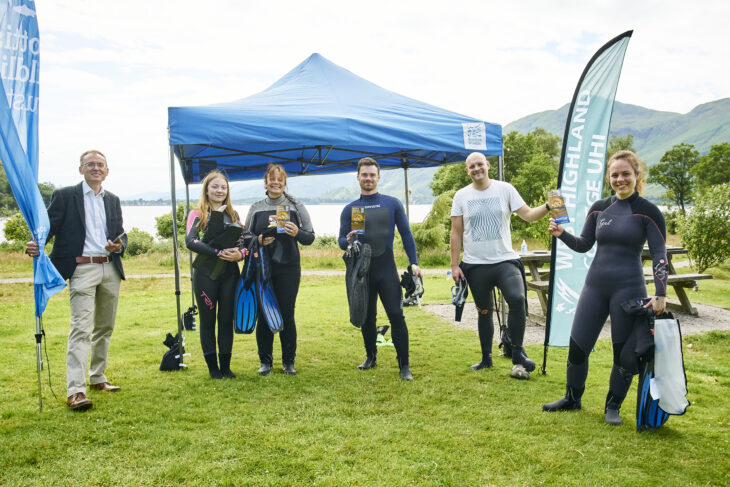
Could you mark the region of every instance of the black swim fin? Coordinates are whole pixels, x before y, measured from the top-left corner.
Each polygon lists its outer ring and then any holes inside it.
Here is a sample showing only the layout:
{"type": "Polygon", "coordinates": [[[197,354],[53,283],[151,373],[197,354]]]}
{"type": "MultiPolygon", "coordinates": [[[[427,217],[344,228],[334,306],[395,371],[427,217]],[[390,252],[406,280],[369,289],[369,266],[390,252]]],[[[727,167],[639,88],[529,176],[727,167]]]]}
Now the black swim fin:
{"type": "Polygon", "coordinates": [[[369,272],[372,253],[371,247],[368,243],[362,244],[357,240],[351,244],[343,255],[343,259],[346,265],[346,286],[350,315],[350,322],[355,326],[359,328],[364,324],[367,316],[369,285],[369,272]]]}
{"type": "Polygon", "coordinates": [[[273,333],[277,333],[283,329],[283,321],[270,279],[270,273],[268,255],[264,247],[258,249],[257,256],[257,271],[256,284],[259,303],[259,309],[266,321],[269,328],[273,333]]]}
{"type": "Polygon", "coordinates": [[[203,243],[209,243],[222,234],[225,226],[223,211],[226,209],[224,204],[219,210],[211,211],[208,218],[205,231],[201,240],[203,243]]]}

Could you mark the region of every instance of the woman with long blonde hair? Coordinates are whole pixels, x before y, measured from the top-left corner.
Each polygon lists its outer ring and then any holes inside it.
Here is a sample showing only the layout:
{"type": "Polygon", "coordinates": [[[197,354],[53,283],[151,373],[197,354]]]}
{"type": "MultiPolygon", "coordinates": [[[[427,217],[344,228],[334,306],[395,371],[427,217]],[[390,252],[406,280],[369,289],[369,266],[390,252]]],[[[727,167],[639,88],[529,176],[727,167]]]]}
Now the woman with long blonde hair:
{"type": "Polygon", "coordinates": [[[198,254],[194,263],[193,280],[193,287],[200,317],[200,340],[203,353],[211,378],[215,379],[236,377],[230,368],[233,337],[233,320],[235,287],[239,272],[237,262],[244,258],[242,239],[225,248],[217,248],[215,243],[223,241],[207,234],[212,212],[222,212],[222,225],[241,227],[238,214],[231,205],[228,179],[222,171],[214,170],[207,174],[202,183],[202,194],[196,208],[191,211],[188,217],[185,243],[188,249],[198,254]],[[216,357],[216,320],[218,325],[217,344],[219,353],[216,357]]]}

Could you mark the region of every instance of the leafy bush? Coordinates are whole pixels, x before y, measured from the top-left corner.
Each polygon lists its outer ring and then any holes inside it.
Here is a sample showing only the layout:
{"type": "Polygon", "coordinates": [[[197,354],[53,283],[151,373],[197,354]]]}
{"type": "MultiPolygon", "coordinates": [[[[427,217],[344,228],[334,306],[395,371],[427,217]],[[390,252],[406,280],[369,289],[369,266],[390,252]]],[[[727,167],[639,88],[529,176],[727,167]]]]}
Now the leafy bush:
{"type": "Polygon", "coordinates": [[[411,229],[416,243],[416,247],[419,252],[426,249],[438,249],[444,247],[444,229],[442,225],[431,227],[426,226],[425,223],[411,223],[411,229]]]}
{"type": "Polygon", "coordinates": [[[173,243],[171,239],[165,239],[158,241],[154,242],[148,252],[151,253],[168,253],[172,254],[173,248],[173,243]]]}
{"type": "Polygon", "coordinates": [[[471,183],[471,180],[465,170],[465,163],[461,163],[451,164],[440,167],[434,175],[432,181],[429,185],[435,197],[448,191],[455,191],[471,183]]]}
{"type": "Polygon", "coordinates": [[[413,235],[419,252],[426,249],[444,249],[449,242],[451,227],[451,220],[450,213],[454,195],[456,191],[452,189],[440,194],[434,201],[431,210],[422,223],[411,225],[413,235]]]}
{"type": "Polygon", "coordinates": [[[423,250],[419,249],[418,256],[419,266],[422,268],[450,268],[450,254],[448,251],[441,249],[429,249],[423,250]]]}
{"type": "Polygon", "coordinates": [[[677,234],[678,230],[679,223],[681,216],[681,212],[677,209],[673,210],[664,212],[665,221],[666,225],[666,230],[668,234],[677,234]]]}
{"type": "Polygon", "coordinates": [[[312,245],[313,248],[321,249],[332,248],[339,248],[338,242],[338,238],[336,236],[326,235],[316,237],[312,245]]]}
{"type": "MultiPolygon", "coordinates": [[[[537,221],[530,223],[524,227],[522,231],[518,233],[517,239],[515,239],[513,234],[513,241],[520,241],[523,239],[532,239],[537,241],[546,249],[551,249],[552,241],[552,235],[548,232],[549,220],[548,216],[537,221]]],[[[526,223],[521,219],[513,217],[513,221],[515,218],[524,223],[526,223]]]]}
{"type": "Polygon", "coordinates": [[[680,221],[680,231],[683,245],[688,249],[690,257],[695,263],[698,272],[702,273],[708,268],[722,263],[730,257],[730,183],[725,183],[708,189],[705,193],[698,197],[695,205],[691,212],[680,221]]]}
{"type": "Polygon", "coordinates": [[[10,217],[9,217],[4,226],[4,232],[6,240],[13,243],[14,245],[23,244],[23,247],[31,238],[31,233],[21,213],[17,212],[10,217]]]}
{"type": "MultiPolygon", "coordinates": [[[[164,239],[170,239],[173,237],[172,222],[172,217],[171,213],[169,213],[156,218],[156,223],[157,235],[164,239]]],[[[177,222],[178,238],[184,240],[186,227],[186,218],[185,203],[182,202],[177,204],[176,218],[177,222]]]]}
{"type": "Polygon", "coordinates": [[[154,239],[150,234],[135,227],[128,232],[127,231],[128,242],[125,255],[133,256],[147,253],[152,247],[154,243],[154,239]]]}
{"type": "Polygon", "coordinates": [[[5,251],[14,251],[12,252],[24,251],[25,247],[25,243],[3,241],[5,242],[0,242],[0,250],[5,251]]]}
{"type": "MultiPolygon", "coordinates": [[[[174,266],[174,255],[171,251],[169,254],[165,254],[157,260],[157,263],[160,267],[169,268],[174,266]]],[[[187,272],[186,264],[183,260],[183,256],[180,255],[178,263],[181,272],[187,272]]]]}

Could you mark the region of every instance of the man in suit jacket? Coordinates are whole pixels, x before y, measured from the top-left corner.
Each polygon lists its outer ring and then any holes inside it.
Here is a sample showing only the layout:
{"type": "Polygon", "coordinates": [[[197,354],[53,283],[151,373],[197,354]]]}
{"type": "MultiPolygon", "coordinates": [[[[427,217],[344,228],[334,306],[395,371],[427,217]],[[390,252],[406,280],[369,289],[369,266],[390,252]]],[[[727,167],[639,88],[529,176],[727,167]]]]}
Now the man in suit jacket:
{"type": "MultiPolygon", "coordinates": [[[[71,318],[67,352],[67,405],[74,410],[86,410],[93,404],[86,396],[86,369],[89,362],[89,384],[92,389],[114,392],[121,388],[109,383],[105,375],[109,344],[114,325],[121,280],[124,276],[121,258],[127,245],[127,238],[124,233],[120,201],[118,197],[102,188],[102,184],[109,172],[105,155],[98,151],[92,150],[83,153],[80,158],[79,172],[85,179],[77,185],[54,190],[48,210],[50,225],[49,239],[55,237],[50,259],[63,277],[69,280],[71,318]]],[[[32,256],[40,255],[36,242],[28,242],[26,252],[32,256]]]]}

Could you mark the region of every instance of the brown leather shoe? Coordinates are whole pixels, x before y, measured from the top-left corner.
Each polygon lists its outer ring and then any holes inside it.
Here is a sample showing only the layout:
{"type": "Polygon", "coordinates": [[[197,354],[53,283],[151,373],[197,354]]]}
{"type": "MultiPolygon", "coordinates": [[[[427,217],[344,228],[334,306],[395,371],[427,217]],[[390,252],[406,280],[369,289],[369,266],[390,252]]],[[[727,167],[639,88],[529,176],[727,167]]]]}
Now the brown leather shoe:
{"type": "Polygon", "coordinates": [[[75,411],[83,411],[88,409],[92,407],[92,401],[87,398],[83,392],[79,392],[71,395],[67,399],[67,406],[71,409],[75,411]]]}
{"type": "Polygon", "coordinates": [[[121,387],[117,386],[115,386],[107,382],[104,382],[96,384],[92,384],[89,386],[93,389],[111,392],[115,392],[121,390],[121,387]]]}

